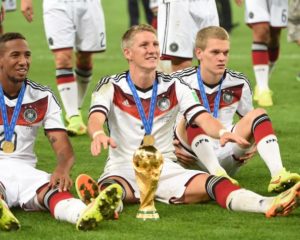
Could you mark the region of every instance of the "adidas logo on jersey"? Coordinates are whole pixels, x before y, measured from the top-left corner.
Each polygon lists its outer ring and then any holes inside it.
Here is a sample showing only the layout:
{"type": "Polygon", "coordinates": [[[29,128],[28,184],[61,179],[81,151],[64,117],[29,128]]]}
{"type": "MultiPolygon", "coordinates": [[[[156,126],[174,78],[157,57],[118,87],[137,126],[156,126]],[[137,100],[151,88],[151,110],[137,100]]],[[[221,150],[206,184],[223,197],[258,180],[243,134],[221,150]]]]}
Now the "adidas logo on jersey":
{"type": "Polygon", "coordinates": [[[130,105],[128,100],[127,99],[121,103],[124,104],[122,105],[129,107],[130,105]]]}

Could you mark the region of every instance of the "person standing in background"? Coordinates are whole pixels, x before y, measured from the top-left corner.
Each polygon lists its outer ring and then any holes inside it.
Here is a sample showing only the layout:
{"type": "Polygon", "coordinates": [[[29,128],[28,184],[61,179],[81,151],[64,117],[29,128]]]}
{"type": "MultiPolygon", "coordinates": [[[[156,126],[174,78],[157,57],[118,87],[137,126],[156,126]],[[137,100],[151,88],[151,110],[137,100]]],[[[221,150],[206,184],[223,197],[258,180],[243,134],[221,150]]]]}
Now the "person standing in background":
{"type": "Polygon", "coordinates": [[[229,33],[231,32],[233,28],[238,26],[238,23],[233,23],[232,19],[232,15],[231,4],[230,0],[216,0],[217,8],[220,22],[220,26],[222,27],[229,33]]]}
{"type": "Polygon", "coordinates": [[[219,19],[215,0],[178,0],[176,1],[167,0],[158,2],[158,38],[161,49],[161,59],[171,59],[172,71],[174,72],[192,66],[193,53],[195,40],[197,32],[201,29],[208,26],[219,26],[219,19]]]}
{"type": "MultiPolygon", "coordinates": [[[[290,0],[289,3],[288,23],[288,41],[290,42],[294,42],[300,46],[300,0],[290,0]]],[[[297,80],[300,81],[300,71],[296,77],[297,80]]]]}
{"type": "MultiPolygon", "coordinates": [[[[129,25],[129,26],[138,25],[139,23],[140,14],[139,11],[139,0],[128,0],[128,11],[130,20],[129,25]]],[[[152,12],[149,6],[149,0],[142,0],[142,4],[144,9],[146,20],[148,24],[151,24],[153,16],[152,12]]]]}
{"type": "MultiPolygon", "coordinates": [[[[93,63],[92,58],[93,53],[106,51],[106,40],[105,21],[101,1],[97,0],[79,0],[75,1],[45,0],[43,3],[43,10],[44,26],[48,44],[54,56],[56,71],[56,80],[59,93],[66,113],[67,131],[70,136],[82,135],[86,133],[86,126],[83,121],[80,110],[82,106],[89,84],[92,78],[93,63]],[[74,57],[73,56],[75,50],[75,63],[73,63],[74,57]]],[[[33,21],[33,7],[32,0],[21,0],[21,11],[28,22],[33,21]]]]}
{"type": "MultiPolygon", "coordinates": [[[[252,61],[256,82],[253,99],[257,102],[259,106],[268,107],[273,105],[272,95],[272,91],[270,90],[269,83],[270,76],[277,60],[278,60],[280,47],[280,37],[281,29],[287,26],[288,16],[288,0],[245,0],[245,20],[247,25],[251,28],[253,41],[252,44],[252,61]]],[[[235,0],[238,5],[241,6],[244,0],[235,0]]]]}

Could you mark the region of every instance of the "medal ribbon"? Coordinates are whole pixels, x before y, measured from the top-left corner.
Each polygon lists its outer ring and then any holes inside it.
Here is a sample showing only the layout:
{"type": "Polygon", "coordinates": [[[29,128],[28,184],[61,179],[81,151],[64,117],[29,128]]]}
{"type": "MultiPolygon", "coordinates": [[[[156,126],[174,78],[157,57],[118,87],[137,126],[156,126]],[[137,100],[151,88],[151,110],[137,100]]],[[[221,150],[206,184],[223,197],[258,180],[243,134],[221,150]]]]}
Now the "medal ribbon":
{"type": "Polygon", "coordinates": [[[139,97],[136,89],[132,81],[129,72],[127,75],[127,81],[132,93],[140,116],[143,123],[145,129],[146,135],[150,135],[152,131],[153,122],[154,116],[154,112],[156,103],[157,93],[157,84],[158,86],[157,80],[155,80],[153,85],[152,94],[151,98],[149,111],[147,120],[146,115],[142,105],[142,103],[139,97]]]}
{"type": "MultiPolygon", "coordinates": [[[[197,76],[200,93],[203,104],[206,109],[210,114],[211,112],[211,111],[206,93],[205,92],[204,85],[203,81],[201,77],[200,66],[199,67],[197,70],[197,76]]],[[[215,98],[214,103],[213,117],[217,118],[218,116],[218,112],[220,103],[221,91],[221,87],[223,80],[223,76],[222,78],[219,87],[217,95],[215,98]]]]}
{"type": "Polygon", "coordinates": [[[4,127],[4,133],[6,142],[7,141],[11,141],[14,131],[17,120],[20,112],[23,99],[25,91],[25,83],[23,82],[21,89],[19,93],[17,101],[11,120],[10,124],[9,125],[7,113],[7,109],[5,103],[4,94],[1,84],[0,87],[0,109],[2,114],[2,118],[4,127]]]}

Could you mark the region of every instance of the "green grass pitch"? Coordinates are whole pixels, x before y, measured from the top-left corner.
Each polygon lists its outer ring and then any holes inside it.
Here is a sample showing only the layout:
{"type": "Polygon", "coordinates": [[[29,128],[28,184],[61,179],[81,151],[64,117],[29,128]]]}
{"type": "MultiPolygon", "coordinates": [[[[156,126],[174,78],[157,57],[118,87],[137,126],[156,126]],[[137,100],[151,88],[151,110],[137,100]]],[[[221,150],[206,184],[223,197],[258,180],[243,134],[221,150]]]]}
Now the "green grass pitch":
{"type": "MultiPolygon", "coordinates": [[[[212,202],[207,204],[184,205],[176,206],[155,203],[162,219],[153,222],[149,221],[143,222],[136,219],[135,215],[138,209],[138,205],[126,205],[118,221],[106,221],[101,223],[97,230],[89,232],[78,232],[72,224],[55,221],[48,213],[42,212],[27,213],[19,209],[12,209],[22,226],[21,231],[9,233],[0,232],[0,240],[11,239],[75,240],[96,239],[295,239],[299,234],[300,209],[298,209],[288,217],[279,217],[272,219],[266,219],[262,214],[230,212],[220,208],[216,203],[212,202]]],[[[272,77],[270,85],[274,93],[274,100],[275,106],[267,109],[275,128],[279,141],[284,165],[290,170],[300,172],[300,150],[299,145],[300,127],[299,129],[300,106],[299,101],[300,83],[294,78],[300,69],[300,50],[295,44],[287,43],[285,30],[282,35],[281,55],[272,77]]],[[[53,58],[47,46],[42,23],[42,1],[34,1],[35,6],[34,23],[28,24],[19,11],[7,13],[4,26],[6,31],[15,31],[22,32],[28,39],[32,52],[32,63],[29,77],[33,80],[50,86],[57,94],[53,58]]],[[[120,39],[128,24],[127,8],[126,1],[116,0],[102,0],[106,17],[107,39],[107,52],[94,56],[94,74],[89,94],[101,76],[113,74],[127,69],[127,62],[123,59],[120,47],[120,39]]],[[[243,10],[233,4],[234,16],[234,22],[239,22],[239,26],[231,34],[231,50],[229,67],[244,73],[254,82],[250,56],[251,32],[244,23],[243,16],[243,10]]],[[[96,158],[91,156],[89,149],[90,141],[87,136],[71,138],[76,154],[76,163],[72,172],[73,180],[79,173],[87,173],[96,178],[102,171],[105,162],[106,154],[96,158]]],[[[236,175],[236,179],[244,186],[261,194],[268,195],[267,186],[270,179],[270,175],[264,163],[256,156],[236,175]]],[[[36,145],[36,149],[39,159],[38,167],[49,172],[53,171],[56,161],[47,140],[41,130],[36,145]]],[[[83,116],[87,117],[90,99],[87,97],[83,110],[83,116]]]]}

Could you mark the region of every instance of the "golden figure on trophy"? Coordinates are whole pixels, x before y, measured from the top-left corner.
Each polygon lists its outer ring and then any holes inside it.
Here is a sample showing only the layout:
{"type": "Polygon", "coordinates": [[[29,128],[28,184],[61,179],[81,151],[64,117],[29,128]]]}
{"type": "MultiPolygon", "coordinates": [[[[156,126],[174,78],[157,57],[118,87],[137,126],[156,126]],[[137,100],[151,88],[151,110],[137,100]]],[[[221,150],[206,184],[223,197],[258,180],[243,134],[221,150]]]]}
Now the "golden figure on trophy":
{"type": "Polygon", "coordinates": [[[159,219],[159,215],[154,205],[155,194],[157,187],[163,163],[163,157],[161,153],[154,147],[154,139],[152,135],[147,135],[144,137],[143,144],[134,152],[133,160],[135,172],[137,183],[139,187],[140,193],[140,207],[136,217],[145,220],[150,219],[155,220],[159,219]]]}

